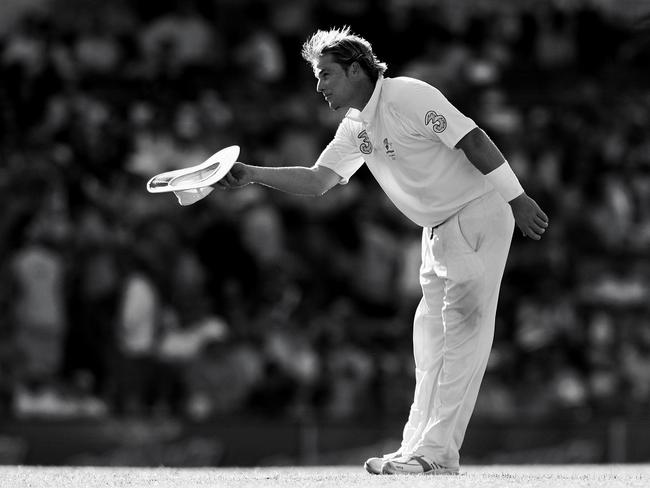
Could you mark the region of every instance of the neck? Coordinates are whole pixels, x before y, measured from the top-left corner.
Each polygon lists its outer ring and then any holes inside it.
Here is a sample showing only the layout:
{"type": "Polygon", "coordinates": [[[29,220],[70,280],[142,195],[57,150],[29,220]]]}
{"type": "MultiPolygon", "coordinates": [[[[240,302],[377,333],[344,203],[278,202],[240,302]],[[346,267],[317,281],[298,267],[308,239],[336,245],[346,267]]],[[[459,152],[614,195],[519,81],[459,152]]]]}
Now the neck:
{"type": "Polygon", "coordinates": [[[372,96],[375,86],[375,82],[374,82],[368,78],[364,79],[359,88],[359,95],[353,104],[351,104],[351,107],[360,111],[364,109],[367,104],[372,96]]]}

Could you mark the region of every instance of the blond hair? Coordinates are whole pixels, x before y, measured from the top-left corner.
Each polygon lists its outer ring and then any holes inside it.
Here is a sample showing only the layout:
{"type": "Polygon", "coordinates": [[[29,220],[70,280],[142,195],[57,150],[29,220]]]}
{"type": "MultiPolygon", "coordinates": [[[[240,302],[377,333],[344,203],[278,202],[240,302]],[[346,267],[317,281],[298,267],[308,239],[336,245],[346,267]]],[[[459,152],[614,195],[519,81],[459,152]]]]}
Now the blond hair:
{"type": "Polygon", "coordinates": [[[302,57],[314,67],[321,56],[328,54],[332,55],[335,61],[347,69],[353,62],[357,62],[367,75],[374,81],[387,70],[387,64],[379,60],[372,50],[371,44],[364,38],[352,33],[348,25],[341,28],[333,28],[329,30],[319,30],[310,37],[302,46],[302,57]]]}

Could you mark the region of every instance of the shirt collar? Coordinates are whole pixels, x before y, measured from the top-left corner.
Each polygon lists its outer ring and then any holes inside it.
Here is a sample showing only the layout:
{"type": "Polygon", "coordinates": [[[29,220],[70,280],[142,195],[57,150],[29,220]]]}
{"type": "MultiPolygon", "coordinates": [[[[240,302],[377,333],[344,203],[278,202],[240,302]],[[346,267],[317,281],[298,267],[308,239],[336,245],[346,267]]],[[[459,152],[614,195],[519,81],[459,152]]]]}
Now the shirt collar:
{"type": "Polygon", "coordinates": [[[346,113],[345,117],[357,122],[361,122],[367,124],[372,120],[376,112],[377,107],[384,79],[380,74],[371,97],[362,111],[360,111],[354,108],[350,108],[346,113]]]}

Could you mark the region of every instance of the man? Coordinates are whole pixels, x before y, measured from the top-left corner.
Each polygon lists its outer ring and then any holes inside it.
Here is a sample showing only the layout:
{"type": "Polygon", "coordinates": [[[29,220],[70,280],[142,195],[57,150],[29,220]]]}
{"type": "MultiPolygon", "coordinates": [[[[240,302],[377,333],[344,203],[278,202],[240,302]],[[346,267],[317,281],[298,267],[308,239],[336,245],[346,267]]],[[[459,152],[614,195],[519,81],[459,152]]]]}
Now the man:
{"type": "Polygon", "coordinates": [[[217,187],[234,189],[254,182],[293,194],[322,195],[337,184],[345,184],[364,162],[397,208],[423,229],[420,279],[423,296],[415,314],[413,335],[416,383],[414,398],[404,430],[401,446],[396,452],[366,461],[365,468],[373,474],[457,474],[459,470],[459,451],[478,393],[492,344],[498,295],[515,221],[524,235],[538,241],[548,227],[548,218],[532,198],[526,195],[503,155],[482,130],[460,112],[433,86],[410,77],[383,78],[387,65],[379,61],[367,41],[344,28],[317,32],[303,44],[302,55],[313,67],[318,89],[333,110],[348,109],[334,137],[312,167],[265,167],[236,163],[217,187]]]}

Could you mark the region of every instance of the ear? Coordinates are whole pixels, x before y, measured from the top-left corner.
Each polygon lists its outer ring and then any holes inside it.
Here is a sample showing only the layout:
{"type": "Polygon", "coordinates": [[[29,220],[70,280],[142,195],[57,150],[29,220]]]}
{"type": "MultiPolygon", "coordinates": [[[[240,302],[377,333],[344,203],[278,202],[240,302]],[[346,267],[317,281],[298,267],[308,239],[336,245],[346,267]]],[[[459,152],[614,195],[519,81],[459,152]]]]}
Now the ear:
{"type": "Polygon", "coordinates": [[[362,73],[362,70],[360,64],[356,61],[354,61],[349,67],[349,72],[351,75],[358,76],[362,73]]]}

